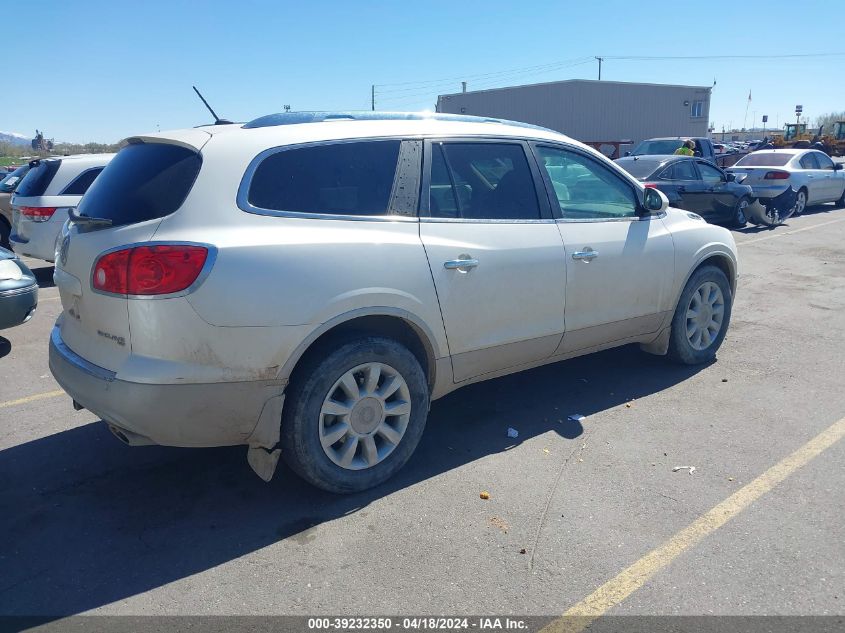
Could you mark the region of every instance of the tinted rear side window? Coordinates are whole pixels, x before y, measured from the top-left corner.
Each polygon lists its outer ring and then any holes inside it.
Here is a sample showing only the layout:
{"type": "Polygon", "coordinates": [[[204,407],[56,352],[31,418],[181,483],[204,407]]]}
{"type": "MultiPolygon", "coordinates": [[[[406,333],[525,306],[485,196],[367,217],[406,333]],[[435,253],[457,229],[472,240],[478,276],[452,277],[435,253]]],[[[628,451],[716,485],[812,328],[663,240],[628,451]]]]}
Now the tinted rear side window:
{"type": "Polygon", "coordinates": [[[103,168],[94,168],[86,171],[81,174],[68,185],[61,193],[61,195],[84,195],[87,191],[98,175],[102,172],[103,168]]]}
{"type": "Polygon", "coordinates": [[[59,168],[62,160],[42,160],[40,161],[34,161],[30,164],[31,168],[16,190],[17,195],[24,197],[40,196],[44,194],[59,168]]]}
{"type": "Polygon", "coordinates": [[[79,214],[91,217],[111,219],[114,227],[163,217],[175,211],[182,205],[191,189],[200,169],[202,161],[199,154],[182,146],[162,143],[133,143],[122,149],[95,180],[78,207],[79,214]]]}
{"type": "Polygon", "coordinates": [[[250,205],[263,209],[307,213],[361,215],[386,215],[394,180],[400,145],[400,140],[340,143],[280,151],[270,155],[259,164],[249,184],[248,201],[250,205]]]}

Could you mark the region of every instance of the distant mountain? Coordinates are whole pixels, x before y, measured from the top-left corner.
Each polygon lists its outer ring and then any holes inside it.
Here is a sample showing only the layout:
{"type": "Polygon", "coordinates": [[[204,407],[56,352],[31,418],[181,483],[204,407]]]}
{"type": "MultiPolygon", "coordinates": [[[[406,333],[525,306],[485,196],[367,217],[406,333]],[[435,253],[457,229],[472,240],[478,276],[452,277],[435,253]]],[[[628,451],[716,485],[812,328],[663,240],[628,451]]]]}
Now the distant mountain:
{"type": "Polygon", "coordinates": [[[0,142],[5,142],[17,145],[30,147],[31,143],[31,138],[21,134],[13,132],[6,132],[0,131],[0,142]]]}

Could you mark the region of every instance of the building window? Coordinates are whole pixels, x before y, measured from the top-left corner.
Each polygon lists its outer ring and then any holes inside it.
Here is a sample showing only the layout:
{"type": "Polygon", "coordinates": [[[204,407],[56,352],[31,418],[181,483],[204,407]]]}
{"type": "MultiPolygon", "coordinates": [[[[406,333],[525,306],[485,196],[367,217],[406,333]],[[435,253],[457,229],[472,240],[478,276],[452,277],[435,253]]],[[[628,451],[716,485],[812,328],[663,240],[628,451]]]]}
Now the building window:
{"type": "Polygon", "coordinates": [[[704,101],[694,101],[691,105],[691,118],[699,118],[704,116],[704,101]]]}

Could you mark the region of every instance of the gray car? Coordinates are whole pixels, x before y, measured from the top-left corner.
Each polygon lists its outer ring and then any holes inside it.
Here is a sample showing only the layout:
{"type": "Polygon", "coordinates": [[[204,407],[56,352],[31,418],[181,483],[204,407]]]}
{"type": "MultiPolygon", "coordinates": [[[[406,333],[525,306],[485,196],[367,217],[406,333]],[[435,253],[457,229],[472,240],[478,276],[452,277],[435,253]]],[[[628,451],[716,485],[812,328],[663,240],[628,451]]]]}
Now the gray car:
{"type": "Polygon", "coordinates": [[[38,289],[36,278],[30,270],[13,252],[0,247],[0,330],[18,325],[31,319],[37,307],[38,289]]]}
{"type": "Polygon", "coordinates": [[[728,170],[735,175],[737,181],[750,186],[761,203],[765,204],[791,190],[796,192],[795,202],[789,215],[800,215],[808,205],[835,202],[840,206],[845,205],[845,172],[842,164],[835,163],[823,152],[810,149],[773,149],[753,152],[744,157],[728,170]]]}

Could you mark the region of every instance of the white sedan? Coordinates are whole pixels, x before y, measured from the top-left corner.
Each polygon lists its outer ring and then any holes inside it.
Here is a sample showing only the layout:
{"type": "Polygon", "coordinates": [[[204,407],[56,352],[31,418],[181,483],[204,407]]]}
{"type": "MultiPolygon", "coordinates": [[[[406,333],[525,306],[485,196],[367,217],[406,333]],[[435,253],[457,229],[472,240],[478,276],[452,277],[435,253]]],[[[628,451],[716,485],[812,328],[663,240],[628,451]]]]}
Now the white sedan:
{"type": "Polygon", "coordinates": [[[799,215],[807,206],[835,201],[840,206],[845,205],[845,171],[842,164],[835,163],[823,152],[811,149],[773,149],[753,152],[744,157],[727,171],[736,174],[736,180],[752,187],[754,193],[761,203],[767,206],[769,202],[791,190],[796,192],[795,203],[788,215],[799,215]]]}

